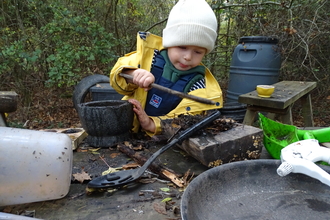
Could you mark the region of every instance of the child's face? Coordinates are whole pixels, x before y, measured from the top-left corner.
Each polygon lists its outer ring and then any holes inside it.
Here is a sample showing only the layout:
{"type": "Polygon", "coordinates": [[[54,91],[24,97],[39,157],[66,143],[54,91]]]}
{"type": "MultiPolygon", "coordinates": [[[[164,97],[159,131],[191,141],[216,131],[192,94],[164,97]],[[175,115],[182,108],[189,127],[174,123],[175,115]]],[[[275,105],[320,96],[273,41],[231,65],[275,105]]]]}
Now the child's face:
{"type": "Polygon", "coordinates": [[[201,47],[195,46],[176,46],[174,47],[169,47],[168,50],[168,55],[171,62],[174,67],[179,70],[184,71],[188,70],[195,67],[199,65],[206,53],[206,49],[201,47]]]}

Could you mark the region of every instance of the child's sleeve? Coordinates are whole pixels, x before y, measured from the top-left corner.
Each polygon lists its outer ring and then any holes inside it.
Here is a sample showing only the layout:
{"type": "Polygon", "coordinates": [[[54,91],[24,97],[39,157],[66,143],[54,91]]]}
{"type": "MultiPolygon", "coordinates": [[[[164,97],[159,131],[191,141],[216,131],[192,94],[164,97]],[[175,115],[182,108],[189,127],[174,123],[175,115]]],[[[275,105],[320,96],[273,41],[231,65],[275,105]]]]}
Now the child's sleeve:
{"type": "Polygon", "coordinates": [[[151,117],[150,115],[150,118],[154,121],[156,129],[154,133],[152,132],[146,131],[147,135],[151,136],[158,135],[162,133],[161,120],[161,118],[159,117],[151,117]]]}
{"type": "Polygon", "coordinates": [[[125,95],[131,95],[138,87],[137,85],[129,83],[127,83],[125,78],[120,76],[119,74],[125,69],[137,69],[139,64],[137,62],[136,56],[136,52],[132,52],[118,59],[118,60],[114,66],[110,73],[110,85],[119,93],[125,95]]]}

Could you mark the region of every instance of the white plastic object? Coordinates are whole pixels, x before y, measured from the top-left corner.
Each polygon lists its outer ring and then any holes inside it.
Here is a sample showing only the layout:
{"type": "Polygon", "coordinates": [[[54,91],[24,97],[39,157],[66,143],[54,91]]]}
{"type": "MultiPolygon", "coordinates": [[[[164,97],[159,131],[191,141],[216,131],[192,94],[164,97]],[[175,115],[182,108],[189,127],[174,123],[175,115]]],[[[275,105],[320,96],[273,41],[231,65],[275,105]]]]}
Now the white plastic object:
{"type": "Polygon", "coordinates": [[[69,191],[71,181],[72,165],[72,142],[68,135],[59,133],[4,127],[0,127],[0,206],[19,204],[41,201],[57,199],[64,197],[69,191]]]}
{"type": "Polygon", "coordinates": [[[0,212],[0,219],[2,220],[6,219],[4,220],[42,220],[40,219],[27,217],[18,215],[11,214],[0,212]]]}
{"type": "Polygon", "coordinates": [[[290,163],[286,162],[282,162],[280,166],[278,167],[277,172],[279,176],[283,176],[282,177],[287,175],[294,171],[293,165],[290,163]]]}
{"type": "Polygon", "coordinates": [[[305,140],[299,141],[289,145],[281,150],[281,158],[282,164],[278,167],[277,172],[279,176],[285,176],[292,172],[293,173],[301,173],[316,179],[329,186],[330,186],[330,175],[325,171],[313,162],[321,161],[330,162],[330,149],[326,148],[320,146],[317,140],[311,139],[305,140]]]}

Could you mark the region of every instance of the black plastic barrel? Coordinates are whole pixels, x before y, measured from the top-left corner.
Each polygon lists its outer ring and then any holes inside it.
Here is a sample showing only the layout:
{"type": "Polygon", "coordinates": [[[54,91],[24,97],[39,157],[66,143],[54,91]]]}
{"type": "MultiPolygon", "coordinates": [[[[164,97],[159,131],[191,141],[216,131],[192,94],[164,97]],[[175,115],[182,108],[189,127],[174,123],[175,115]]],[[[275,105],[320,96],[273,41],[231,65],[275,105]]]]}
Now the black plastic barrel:
{"type": "Polygon", "coordinates": [[[111,87],[109,83],[99,83],[98,85],[94,86],[89,89],[91,93],[93,102],[94,101],[111,100],[121,100],[124,96],[120,94],[114,89],[111,87]]]}
{"type": "Polygon", "coordinates": [[[232,58],[230,69],[229,81],[226,99],[226,103],[238,103],[238,99],[239,95],[254,91],[257,85],[264,84],[269,85],[278,82],[279,75],[281,64],[280,50],[277,44],[278,43],[278,39],[272,37],[260,36],[248,36],[240,38],[239,43],[235,49],[232,58]]]}

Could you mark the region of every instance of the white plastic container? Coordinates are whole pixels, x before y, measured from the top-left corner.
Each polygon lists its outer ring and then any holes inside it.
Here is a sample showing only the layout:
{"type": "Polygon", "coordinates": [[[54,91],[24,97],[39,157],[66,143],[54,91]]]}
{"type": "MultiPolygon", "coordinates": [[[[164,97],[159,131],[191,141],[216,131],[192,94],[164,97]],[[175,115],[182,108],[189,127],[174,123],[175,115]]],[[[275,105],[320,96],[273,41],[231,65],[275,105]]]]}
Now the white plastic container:
{"type": "Polygon", "coordinates": [[[3,219],[8,220],[42,220],[40,219],[33,218],[17,215],[11,214],[0,212],[0,219],[3,220],[3,219]]]}
{"type": "Polygon", "coordinates": [[[5,127],[0,127],[0,206],[19,204],[41,201],[57,199],[64,197],[69,191],[71,181],[72,163],[72,156],[73,156],[71,139],[65,134],[5,127]]]}

